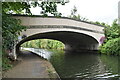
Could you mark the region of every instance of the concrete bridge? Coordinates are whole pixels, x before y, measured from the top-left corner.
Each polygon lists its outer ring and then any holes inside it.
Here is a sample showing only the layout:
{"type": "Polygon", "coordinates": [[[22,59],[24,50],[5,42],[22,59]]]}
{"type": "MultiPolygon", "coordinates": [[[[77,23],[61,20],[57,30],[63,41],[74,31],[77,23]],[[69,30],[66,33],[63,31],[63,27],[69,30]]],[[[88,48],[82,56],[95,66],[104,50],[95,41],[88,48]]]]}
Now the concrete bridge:
{"type": "Polygon", "coordinates": [[[47,17],[33,16],[17,15],[16,16],[14,15],[13,17],[22,21],[22,25],[27,26],[27,30],[22,32],[21,35],[21,36],[26,35],[27,37],[21,40],[16,46],[17,49],[19,49],[20,45],[25,42],[28,41],[38,39],[49,39],[58,40],[64,43],[65,45],[65,49],[70,50],[81,50],[85,49],[90,50],[97,50],[99,45],[101,45],[100,42],[101,37],[103,37],[104,36],[103,31],[104,27],[102,26],[97,25],[82,21],[75,20],[64,17],[60,18],[54,17],[47,17]]]}

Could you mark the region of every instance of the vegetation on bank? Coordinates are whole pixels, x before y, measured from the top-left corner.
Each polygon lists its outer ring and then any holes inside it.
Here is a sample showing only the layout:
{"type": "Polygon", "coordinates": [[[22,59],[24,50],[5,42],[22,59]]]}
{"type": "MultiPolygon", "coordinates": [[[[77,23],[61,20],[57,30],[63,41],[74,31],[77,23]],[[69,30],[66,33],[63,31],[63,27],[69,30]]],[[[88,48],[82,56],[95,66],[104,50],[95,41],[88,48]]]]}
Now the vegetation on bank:
{"type": "Polygon", "coordinates": [[[5,14],[3,14],[2,17],[3,21],[2,19],[2,70],[6,70],[12,67],[11,63],[10,65],[11,62],[9,58],[7,57],[12,56],[14,56],[10,54],[13,52],[14,46],[16,43],[18,38],[18,34],[19,35],[21,31],[27,29],[25,27],[20,25],[20,20],[14,19],[10,17],[5,14]]]}
{"type": "Polygon", "coordinates": [[[118,38],[112,39],[107,41],[106,43],[102,45],[100,51],[101,49],[101,53],[102,53],[110,55],[112,54],[113,55],[120,55],[120,37],[118,38]]]}
{"type": "Polygon", "coordinates": [[[117,23],[118,20],[115,20],[111,26],[106,26],[104,29],[105,38],[106,38],[104,42],[100,48],[100,52],[104,54],[115,55],[120,55],[120,24],[117,23]]]}
{"type": "Polygon", "coordinates": [[[2,56],[2,71],[5,71],[11,68],[12,68],[13,65],[11,63],[13,62],[7,57],[6,56],[8,55],[4,56],[6,55],[2,56]]]}
{"type": "Polygon", "coordinates": [[[21,45],[21,47],[32,48],[36,48],[49,49],[56,49],[63,50],[65,47],[63,43],[59,41],[55,40],[47,39],[36,39],[38,40],[34,40],[26,42],[21,45]]]}

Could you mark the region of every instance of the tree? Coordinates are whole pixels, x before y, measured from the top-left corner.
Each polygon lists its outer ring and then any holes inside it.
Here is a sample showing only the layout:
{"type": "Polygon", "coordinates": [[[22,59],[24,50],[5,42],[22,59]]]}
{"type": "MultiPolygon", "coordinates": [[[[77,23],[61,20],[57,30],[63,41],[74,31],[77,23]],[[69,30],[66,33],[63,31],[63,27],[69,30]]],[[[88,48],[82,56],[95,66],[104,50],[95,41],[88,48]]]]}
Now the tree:
{"type": "Polygon", "coordinates": [[[30,14],[31,13],[30,10],[31,7],[29,3],[25,2],[2,2],[2,13],[5,14],[24,14],[23,10],[25,10],[25,13],[30,14]]]}
{"type": "Polygon", "coordinates": [[[110,40],[106,41],[107,42],[103,44],[100,49],[101,53],[111,55],[120,55],[120,37],[118,38],[114,38],[110,40]]]}
{"type": "Polygon", "coordinates": [[[12,50],[17,40],[18,40],[18,36],[22,30],[25,30],[27,28],[25,26],[21,26],[20,23],[21,23],[20,20],[15,19],[10,17],[3,14],[2,17],[3,21],[2,19],[2,38],[3,44],[2,42],[3,49],[12,50]]]}
{"type": "MultiPolygon", "coordinates": [[[[10,53],[11,53],[14,47],[14,46],[16,43],[18,39],[18,36],[22,30],[25,30],[27,28],[25,26],[21,26],[20,24],[20,20],[15,19],[8,16],[9,15],[2,14],[2,20],[3,18],[2,23],[2,70],[6,70],[12,67],[13,66],[9,64],[12,63],[10,61],[8,58],[9,52],[10,53]]],[[[9,56],[10,58],[10,59],[14,59],[14,57],[13,56],[9,56]]]]}
{"type": "Polygon", "coordinates": [[[106,26],[104,30],[105,32],[105,36],[107,39],[108,40],[120,37],[120,26],[117,22],[117,19],[113,21],[112,26],[106,26]]]}
{"type": "Polygon", "coordinates": [[[104,44],[100,47],[100,52],[106,54],[119,55],[120,55],[120,45],[119,47],[120,43],[120,26],[117,22],[117,18],[115,21],[114,19],[112,26],[106,26],[104,30],[105,35],[106,39],[104,44]]]}
{"type": "Polygon", "coordinates": [[[89,20],[85,18],[80,16],[81,15],[77,14],[77,9],[75,5],[71,11],[71,13],[69,17],[73,19],[84,21],[85,21],[89,20]]]}
{"type": "Polygon", "coordinates": [[[54,15],[55,16],[61,16],[62,14],[58,12],[57,11],[57,4],[54,2],[41,2],[41,6],[39,3],[38,6],[39,4],[42,9],[41,14],[45,15],[43,16],[48,16],[47,13],[50,13],[54,15]]]}
{"type": "Polygon", "coordinates": [[[62,14],[57,11],[57,4],[65,5],[64,4],[66,3],[64,2],[45,2],[47,1],[39,2],[32,1],[30,2],[2,2],[3,13],[10,14],[23,14],[32,15],[31,11],[30,10],[31,7],[37,7],[37,6],[41,8],[43,10],[39,13],[42,14],[44,16],[48,16],[48,14],[52,14],[54,16],[61,16],[62,14]]]}

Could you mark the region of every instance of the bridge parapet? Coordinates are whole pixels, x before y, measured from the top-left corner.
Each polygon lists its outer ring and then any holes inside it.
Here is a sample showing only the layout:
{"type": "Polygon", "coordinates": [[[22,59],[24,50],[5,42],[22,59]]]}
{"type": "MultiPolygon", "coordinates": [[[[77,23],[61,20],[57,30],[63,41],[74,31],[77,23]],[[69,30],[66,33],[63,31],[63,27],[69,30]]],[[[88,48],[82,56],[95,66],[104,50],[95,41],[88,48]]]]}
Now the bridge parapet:
{"type": "Polygon", "coordinates": [[[56,27],[57,26],[67,26],[71,27],[72,26],[73,27],[86,29],[94,31],[103,33],[103,31],[104,27],[92,24],[84,22],[71,19],[66,18],[62,18],[48,17],[36,17],[22,16],[15,16],[13,17],[21,20],[22,20],[22,25],[24,25],[29,27],[33,26],[32,27],[38,26],[37,27],[45,25],[50,26],[56,27]]]}

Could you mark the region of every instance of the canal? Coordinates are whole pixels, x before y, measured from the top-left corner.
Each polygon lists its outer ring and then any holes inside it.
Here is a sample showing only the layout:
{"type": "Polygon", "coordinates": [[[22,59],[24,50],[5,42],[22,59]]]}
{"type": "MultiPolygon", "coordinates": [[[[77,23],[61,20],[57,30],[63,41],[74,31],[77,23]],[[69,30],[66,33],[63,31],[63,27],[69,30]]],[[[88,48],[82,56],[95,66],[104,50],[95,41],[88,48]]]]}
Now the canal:
{"type": "MultiPolygon", "coordinates": [[[[62,80],[67,78],[72,79],[76,79],[74,80],[85,78],[83,79],[87,78],[86,79],[90,78],[92,80],[107,80],[105,79],[114,80],[119,80],[120,75],[119,62],[119,58],[118,56],[114,56],[99,54],[96,52],[70,52],[59,50],[48,50],[50,51],[44,50],[42,49],[42,52],[46,52],[43,54],[46,54],[47,51],[47,54],[48,58],[47,58],[52,64],[57,72],[61,78],[62,80]],[[49,54],[51,56],[48,56],[48,52],[49,54]]],[[[39,53],[41,50],[41,49],[37,49],[34,51],[37,51],[39,53]]]]}
{"type": "MultiPolygon", "coordinates": [[[[119,68],[118,56],[114,56],[102,55],[94,52],[89,53],[85,52],[70,52],[58,51],[54,51],[54,52],[51,56],[49,60],[52,64],[62,79],[63,78],[73,78],[77,79],[82,78],[91,78],[93,80],[93,79],[98,80],[98,79],[102,80],[108,78],[116,78],[120,77],[119,68]]],[[[117,78],[116,80],[118,80],[117,78]]]]}

